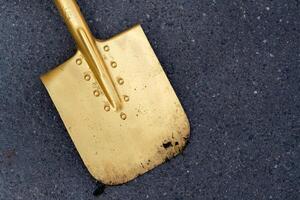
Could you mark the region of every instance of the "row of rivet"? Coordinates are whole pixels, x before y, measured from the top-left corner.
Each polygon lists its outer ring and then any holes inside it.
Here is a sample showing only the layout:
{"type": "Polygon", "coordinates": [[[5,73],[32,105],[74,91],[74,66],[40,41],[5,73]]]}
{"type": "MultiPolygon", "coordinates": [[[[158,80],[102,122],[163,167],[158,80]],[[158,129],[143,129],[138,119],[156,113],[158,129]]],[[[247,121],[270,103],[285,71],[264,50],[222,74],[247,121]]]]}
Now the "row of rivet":
{"type": "MultiPolygon", "coordinates": [[[[119,85],[123,85],[124,83],[124,79],[119,77],[117,80],[117,81],[119,85]]],[[[122,112],[120,115],[120,116],[122,120],[126,120],[127,119],[127,115],[126,114],[122,112]]],[[[117,66],[117,63],[114,61],[111,62],[111,67],[113,68],[117,68],[118,64],[117,66]]],[[[108,45],[104,46],[104,51],[108,52],[110,49],[108,45]]],[[[124,97],[124,101],[127,102],[129,101],[129,97],[125,95],[124,97]]],[[[109,106],[105,106],[104,108],[107,112],[111,109],[110,108],[109,106]]]]}
{"type": "MultiPolygon", "coordinates": [[[[124,79],[122,78],[118,78],[117,81],[119,85],[123,85],[124,83],[124,79]]],[[[84,78],[86,81],[90,81],[91,80],[91,76],[88,74],[87,73],[84,77],[84,78]]],[[[93,94],[95,95],[93,96],[99,97],[100,95],[100,91],[98,90],[94,90],[93,94]]],[[[121,119],[126,120],[127,116],[126,114],[122,112],[120,115],[121,119]]],[[[77,66],[82,64],[82,60],[83,59],[79,58],[76,61],[77,66]]],[[[117,63],[113,61],[112,63],[111,61],[111,66],[112,68],[116,68],[117,67],[117,63]]],[[[109,105],[105,105],[104,108],[105,111],[108,112],[110,111],[110,107],[109,105]]],[[[127,97],[125,94],[124,99],[124,101],[127,102],[129,102],[130,99],[128,95],[127,97]]],[[[108,45],[104,46],[104,51],[108,52],[110,49],[108,45]]]]}

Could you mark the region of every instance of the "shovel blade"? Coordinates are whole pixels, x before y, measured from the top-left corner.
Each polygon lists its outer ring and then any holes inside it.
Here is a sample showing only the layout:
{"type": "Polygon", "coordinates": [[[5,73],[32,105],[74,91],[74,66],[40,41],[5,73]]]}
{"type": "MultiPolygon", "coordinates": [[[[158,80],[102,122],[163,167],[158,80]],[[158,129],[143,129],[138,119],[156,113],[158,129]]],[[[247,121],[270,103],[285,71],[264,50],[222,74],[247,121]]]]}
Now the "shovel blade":
{"type": "Polygon", "coordinates": [[[186,144],[190,130],[188,119],[170,83],[152,49],[140,25],[138,25],[108,40],[96,42],[99,50],[107,66],[120,97],[122,104],[120,111],[111,108],[80,51],[76,55],[60,66],[41,77],[65,125],[70,136],[87,168],[94,178],[108,185],[116,185],[125,183],[163,163],[167,160],[180,153],[186,144]]]}

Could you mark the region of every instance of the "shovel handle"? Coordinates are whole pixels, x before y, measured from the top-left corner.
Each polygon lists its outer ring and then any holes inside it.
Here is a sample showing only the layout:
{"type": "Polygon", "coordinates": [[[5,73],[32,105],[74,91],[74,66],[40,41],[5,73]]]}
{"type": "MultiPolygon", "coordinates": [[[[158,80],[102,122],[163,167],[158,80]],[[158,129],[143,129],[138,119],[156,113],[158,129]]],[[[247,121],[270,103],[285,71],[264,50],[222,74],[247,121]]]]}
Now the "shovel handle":
{"type": "Polygon", "coordinates": [[[76,42],[79,47],[81,46],[80,36],[78,33],[78,29],[83,29],[88,36],[92,38],[94,38],[93,37],[89,28],[83,16],[80,11],[80,9],[78,5],[75,0],[55,0],[55,3],[69,30],[74,38],[76,42]]]}
{"type": "Polygon", "coordinates": [[[118,93],[105,63],[96,45],[95,39],[92,34],[83,16],[80,11],[79,7],[75,0],[55,0],[55,3],[63,18],[68,27],[69,30],[73,37],[76,42],[78,48],[81,52],[86,60],[89,66],[107,99],[114,110],[118,110],[121,109],[121,101],[118,93]]]}

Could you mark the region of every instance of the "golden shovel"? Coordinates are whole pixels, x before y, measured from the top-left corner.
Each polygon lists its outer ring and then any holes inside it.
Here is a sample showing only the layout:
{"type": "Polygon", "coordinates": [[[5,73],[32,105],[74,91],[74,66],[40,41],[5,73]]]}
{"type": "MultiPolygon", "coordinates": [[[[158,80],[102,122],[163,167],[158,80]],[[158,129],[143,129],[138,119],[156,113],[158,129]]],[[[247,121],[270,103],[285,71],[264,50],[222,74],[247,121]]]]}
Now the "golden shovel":
{"type": "Polygon", "coordinates": [[[108,40],[98,40],[93,37],[85,21],[75,0],[55,0],[57,6],[77,44],[78,50],[75,56],[53,70],[41,77],[82,159],[92,176],[106,185],[115,185],[125,183],[163,163],[168,159],[180,153],[186,144],[190,130],[188,119],[175,93],[149,43],[140,25],[134,27],[108,40]]]}

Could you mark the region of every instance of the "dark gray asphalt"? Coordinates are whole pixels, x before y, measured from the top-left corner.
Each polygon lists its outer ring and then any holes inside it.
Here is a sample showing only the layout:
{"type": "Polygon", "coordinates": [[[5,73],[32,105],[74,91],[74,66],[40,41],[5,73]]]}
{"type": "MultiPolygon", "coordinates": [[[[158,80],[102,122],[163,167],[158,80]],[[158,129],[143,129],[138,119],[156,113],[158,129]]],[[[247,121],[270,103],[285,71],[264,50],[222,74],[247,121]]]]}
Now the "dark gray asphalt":
{"type": "Polygon", "coordinates": [[[112,199],[165,199],[176,200],[187,199],[283,199],[294,200],[299,199],[300,179],[300,138],[300,11],[299,0],[262,0],[252,1],[190,0],[151,0],[147,1],[129,0],[80,0],[79,2],[95,35],[100,38],[107,38],[137,23],[142,24],[189,117],[192,129],[190,142],[184,154],[128,184],[107,189],[103,195],[97,198],[92,195],[96,185],[83,165],[46,91],[39,80],[39,76],[71,57],[75,51],[75,46],[51,0],[0,0],[0,200],[46,200],[59,199],[63,200],[112,199]]]}

